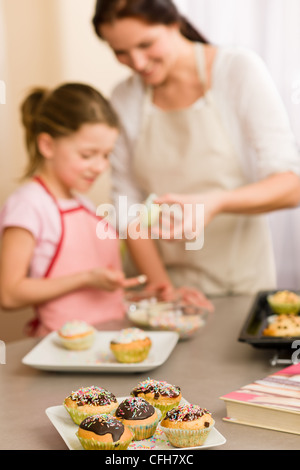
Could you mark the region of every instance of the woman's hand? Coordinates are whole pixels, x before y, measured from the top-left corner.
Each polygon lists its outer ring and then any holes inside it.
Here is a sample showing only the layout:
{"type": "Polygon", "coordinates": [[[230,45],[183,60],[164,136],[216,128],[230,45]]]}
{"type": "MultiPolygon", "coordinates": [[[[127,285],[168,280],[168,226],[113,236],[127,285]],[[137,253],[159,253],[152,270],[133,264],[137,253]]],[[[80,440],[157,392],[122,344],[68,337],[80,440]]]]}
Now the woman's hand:
{"type": "Polygon", "coordinates": [[[160,197],[155,200],[155,204],[159,204],[161,208],[160,224],[156,227],[151,227],[152,233],[166,240],[190,240],[198,238],[202,234],[204,229],[222,210],[222,203],[223,191],[214,191],[209,193],[186,195],[170,193],[160,197]]]}

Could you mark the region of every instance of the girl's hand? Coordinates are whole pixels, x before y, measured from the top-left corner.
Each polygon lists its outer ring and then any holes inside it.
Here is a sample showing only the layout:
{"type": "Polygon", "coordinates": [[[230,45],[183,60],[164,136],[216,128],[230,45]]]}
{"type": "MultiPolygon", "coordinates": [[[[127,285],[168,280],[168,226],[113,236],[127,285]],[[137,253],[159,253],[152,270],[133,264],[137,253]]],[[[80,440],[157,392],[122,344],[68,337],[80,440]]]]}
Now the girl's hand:
{"type": "Polygon", "coordinates": [[[109,268],[97,268],[92,270],[87,273],[87,286],[90,287],[101,289],[112,292],[122,287],[125,279],[124,272],[120,271],[109,268]]]}
{"type": "Polygon", "coordinates": [[[93,270],[88,273],[88,286],[109,291],[113,291],[121,288],[125,289],[130,288],[144,284],[147,280],[147,278],[144,274],[130,279],[126,279],[123,272],[118,270],[115,270],[111,268],[98,268],[93,270]]]}

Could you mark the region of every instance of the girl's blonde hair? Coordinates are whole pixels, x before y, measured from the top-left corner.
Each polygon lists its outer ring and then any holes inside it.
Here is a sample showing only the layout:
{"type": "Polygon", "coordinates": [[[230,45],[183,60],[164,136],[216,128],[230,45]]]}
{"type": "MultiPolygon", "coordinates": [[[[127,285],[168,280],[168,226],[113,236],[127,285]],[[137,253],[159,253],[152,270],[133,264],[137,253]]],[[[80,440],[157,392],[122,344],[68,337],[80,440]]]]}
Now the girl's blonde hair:
{"type": "Polygon", "coordinates": [[[24,177],[31,177],[37,170],[43,161],[43,156],[40,154],[37,142],[38,135],[45,132],[55,138],[68,136],[77,131],[82,125],[95,123],[105,124],[113,128],[119,128],[119,124],[117,116],[107,99],[98,91],[88,85],[77,83],[69,83],[60,86],[52,91],[42,88],[35,88],[30,92],[21,105],[21,112],[22,120],[25,130],[26,146],[28,151],[29,161],[24,177]]]}

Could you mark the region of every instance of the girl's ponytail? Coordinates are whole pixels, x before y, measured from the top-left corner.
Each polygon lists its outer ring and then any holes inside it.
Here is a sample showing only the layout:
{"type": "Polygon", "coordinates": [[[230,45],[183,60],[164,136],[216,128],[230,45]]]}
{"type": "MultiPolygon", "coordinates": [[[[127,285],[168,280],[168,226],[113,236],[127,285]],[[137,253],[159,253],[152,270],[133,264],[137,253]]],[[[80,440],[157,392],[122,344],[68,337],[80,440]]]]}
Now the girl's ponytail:
{"type": "Polygon", "coordinates": [[[21,115],[22,123],[24,127],[25,131],[25,140],[28,153],[29,160],[26,171],[24,177],[28,177],[34,174],[41,162],[42,157],[41,156],[38,149],[36,136],[37,132],[36,126],[37,118],[41,104],[44,100],[47,93],[47,90],[43,88],[36,88],[30,92],[23,102],[21,106],[21,115]]]}

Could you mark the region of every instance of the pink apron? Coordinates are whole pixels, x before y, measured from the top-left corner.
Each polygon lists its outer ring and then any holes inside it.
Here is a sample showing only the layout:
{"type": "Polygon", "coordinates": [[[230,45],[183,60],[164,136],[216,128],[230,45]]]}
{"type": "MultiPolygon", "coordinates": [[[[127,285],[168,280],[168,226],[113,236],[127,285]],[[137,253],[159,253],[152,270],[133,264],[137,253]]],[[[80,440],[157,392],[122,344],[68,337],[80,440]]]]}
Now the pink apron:
{"type": "MultiPolygon", "coordinates": [[[[101,267],[122,270],[119,242],[116,231],[82,205],[68,210],[61,210],[57,202],[40,179],[36,177],[36,181],[40,183],[55,202],[61,218],[61,237],[54,255],[44,276],[46,278],[55,278],[101,267]],[[103,224],[103,230],[110,235],[105,239],[100,241],[95,231],[100,228],[98,224],[103,224]]],[[[122,318],[124,314],[123,293],[122,289],[112,292],[93,288],[82,288],[40,305],[36,306],[37,317],[30,323],[27,333],[32,336],[44,336],[50,332],[59,329],[65,322],[77,319],[82,320],[94,325],[99,323],[122,318]]]]}

